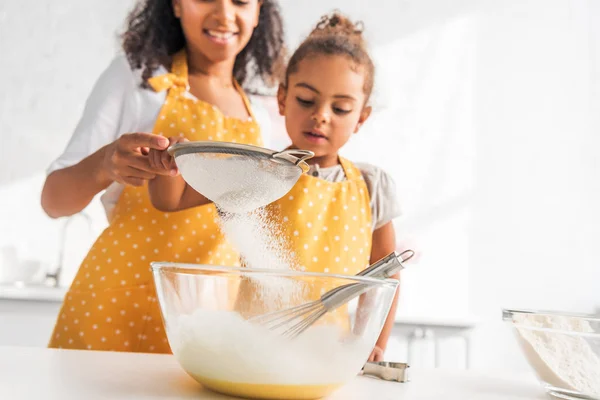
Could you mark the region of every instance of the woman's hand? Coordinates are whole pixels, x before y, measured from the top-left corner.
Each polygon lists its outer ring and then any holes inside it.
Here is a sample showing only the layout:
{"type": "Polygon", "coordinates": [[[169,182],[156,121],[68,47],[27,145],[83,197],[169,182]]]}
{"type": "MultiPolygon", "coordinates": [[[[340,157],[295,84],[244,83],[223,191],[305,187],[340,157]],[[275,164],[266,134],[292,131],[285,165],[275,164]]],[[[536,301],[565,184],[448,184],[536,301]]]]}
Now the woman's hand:
{"type": "Polygon", "coordinates": [[[123,135],[118,139],[104,148],[104,155],[101,166],[100,175],[104,180],[111,182],[113,181],[134,186],[142,186],[146,180],[154,179],[156,175],[169,175],[169,172],[162,168],[157,168],[151,165],[149,154],[150,151],[162,151],[167,149],[169,145],[169,140],[161,136],[147,133],[129,133],[123,135]]]}
{"type": "Polygon", "coordinates": [[[137,186],[143,185],[144,181],[165,173],[164,168],[156,169],[150,165],[148,154],[150,149],[163,150],[168,147],[169,141],[162,136],[145,133],[130,133],[123,135],[115,141],[99,149],[76,164],[53,172],[47,178],[42,193],[42,207],[50,217],[55,218],[72,215],[84,209],[98,193],[105,189],[114,182],[137,186]]]}

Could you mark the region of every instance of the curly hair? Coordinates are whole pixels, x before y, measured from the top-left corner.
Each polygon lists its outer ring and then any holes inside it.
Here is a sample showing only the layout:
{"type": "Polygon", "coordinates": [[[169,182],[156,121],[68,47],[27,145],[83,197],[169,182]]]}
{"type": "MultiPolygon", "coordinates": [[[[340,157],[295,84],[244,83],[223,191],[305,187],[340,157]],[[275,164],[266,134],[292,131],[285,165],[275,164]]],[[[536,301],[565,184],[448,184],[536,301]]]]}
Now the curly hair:
{"type": "MultiPolygon", "coordinates": [[[[185,48],[185,38],[180,22],[176,17],[172,5],[172,0],[140,0],[127,18],[127,28],[122,37],[122,47],[132,68],[137,69],[142,69],[142,87],[149,87],[147,80],[152,77],[152,73],[160,66],[170,66],[172,55],[185,48]]],[[[233,76],[245,89],[248,83],[257,78],[270,87],[275,86],[279,80],[285,64],[285,49],[283,23],[279,7],[276,0],[262,0],[259,22],[245,48],[237,55],[234,65],[233,76]]]]}
{"type": "Polygon", "coordinates": [[[339,55],[346,56],[357,65],[365,68],[365,77],[364,92],[368,101],[373,89],[375,69],[374,64],[369,54],[363,35],[364,26],[362,22],[354,23],[337,10],[329,15],[323,16],[308,37],[304,40],[293,54],[288,64],[284,80],[286,87],[289,76],[297,71],[300,62],[308,57],[321,54],[324,55],[339,55]]]}

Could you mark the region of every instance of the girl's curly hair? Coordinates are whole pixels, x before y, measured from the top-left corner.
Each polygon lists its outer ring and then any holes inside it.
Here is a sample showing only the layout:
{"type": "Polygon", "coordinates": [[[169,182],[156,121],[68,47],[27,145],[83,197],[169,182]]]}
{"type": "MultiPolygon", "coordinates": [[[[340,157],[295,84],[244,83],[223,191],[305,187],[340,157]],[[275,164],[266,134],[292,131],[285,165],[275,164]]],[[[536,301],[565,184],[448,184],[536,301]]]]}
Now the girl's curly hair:
{"type": "MultiPolygon", "coordinates": [[[[127,28],[122,37],[122,45],[132,69],[142,69],[142,87],[148,87],[147,80],[152,77],[152,73],[160,66],[170,66],[172,55],[185,47],[185,39],[179,19],[175,16],[172,5],[172,0],[140,0],[127,19],[127,28]]],[[[271,87],[276,85],[282,73],[285,63],[285,49],[283,23],[279,7],[276,0],[262,0],[259,22],[245,48],[237,55],[234,66],[234,77],[243,87],[256,78],[271,87]]]]}

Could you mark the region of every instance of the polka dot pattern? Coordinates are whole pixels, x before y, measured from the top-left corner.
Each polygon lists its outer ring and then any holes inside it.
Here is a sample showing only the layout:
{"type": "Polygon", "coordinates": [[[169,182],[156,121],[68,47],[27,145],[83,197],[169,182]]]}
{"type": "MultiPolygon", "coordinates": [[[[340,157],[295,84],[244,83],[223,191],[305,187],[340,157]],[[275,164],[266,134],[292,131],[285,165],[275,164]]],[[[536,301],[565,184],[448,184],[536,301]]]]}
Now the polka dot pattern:
{"type": "Polygon", "coordinates": [[[273,215],[280,219],[279,223],[283,230],[282,234],[291,241],[291,248],[297,249],[296,257],[298,264],[307,266],[307,271],[322,272],[328,267],[330,273],[341,274],[355,274],[368,265],[370,260],[372,232],[368,190],[360,172],[357,167],[344,158],[339,158],[347,178],[341,182],[329,182],[304,174],[287,195],[269,206],[273,215]]]}
{"type": "MultiPolygon", "coordinates": [[[[370,200],[367,187],[358,168],[346,159],[339,158],[347,178],[344,182],[330,182],[307,175],[302,175],[298,182],[287,195],[269,206],[273,216],[279,219],[283,237],[287,237],[291,243],[290,247],[296,251],[296,262],[307,271],[347,275],[354,275],[369,265],[371,250],[372,233],[371,226],[370,200]]],[[[323,290],[327,291],[340,282],[333,282],[331,288],[316,284],[311,287],[311,299],[317,299],[323,290]]],[[[322,322],[327,323],[327,318],[345,318],[345,314],[341,312],[327,316],[322,322]]]]}
{"type": "MultiPolygon", "coordinates": [[[[166,261],[226,265],[239,265],[239,257],[218,229],[215,206],[207,205],[175,213],[162,213],[152,207],[146,187],[126,187],[116,206],[109,226],[96,241],[82,263],[62,306],[49,346],[59,348],[163,353],[170,352],[162,321],[150,268],[151,261],[166,261]]],[[[154,78],[151,83],[156,90],[170,89],[153,131],[166,137],[183,135],[190,140],[207,140],[213,136],[225,141],[262,145],[259,127],[252,118],[248,121],[225,117],[217,108],[186,95],[187,79],[184,53],[179,53],[174,60],[173,73],[154,78]]]]}

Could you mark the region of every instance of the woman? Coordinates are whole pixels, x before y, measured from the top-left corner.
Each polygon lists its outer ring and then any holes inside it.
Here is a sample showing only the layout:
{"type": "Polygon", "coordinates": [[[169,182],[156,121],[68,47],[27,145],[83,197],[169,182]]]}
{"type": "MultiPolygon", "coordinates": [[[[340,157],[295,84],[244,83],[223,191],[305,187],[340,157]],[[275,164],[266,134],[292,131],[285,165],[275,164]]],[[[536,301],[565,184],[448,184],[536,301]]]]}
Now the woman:
{"type": "Polygon", "coordinates": [[[42,194],[42,206],[51,217],[58,217],[78,213],[100,192],[106,189],[102,199],[109,217],[109,226],[100,236],[82,263],[64,302],[49,347],[102,350],[170,353],[161,320],[149,265],[154,260],[234,265],[238,257],[223,238],[216,225],[214,205],[208,205],[176,213],[162,213],[153,208],[148,198],[146,182],[162,172],[152,167],[147,156],[149,149],[165,149],[168,145],[167,137],[181,136],[191,140],[219,140],[261,145],[261,128],[249,101],[241,87],[255,77],[273,85],[283,62],[283,32],[280,14],[275,0],[146,0],[139,4],[130,15],[127,30],[123,37],[123,47],[126,57],[117,57],[100,78],[88,100],[84,114],[64,154],[51,166],[42,194]]]}

